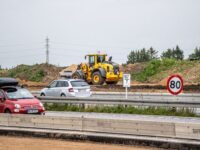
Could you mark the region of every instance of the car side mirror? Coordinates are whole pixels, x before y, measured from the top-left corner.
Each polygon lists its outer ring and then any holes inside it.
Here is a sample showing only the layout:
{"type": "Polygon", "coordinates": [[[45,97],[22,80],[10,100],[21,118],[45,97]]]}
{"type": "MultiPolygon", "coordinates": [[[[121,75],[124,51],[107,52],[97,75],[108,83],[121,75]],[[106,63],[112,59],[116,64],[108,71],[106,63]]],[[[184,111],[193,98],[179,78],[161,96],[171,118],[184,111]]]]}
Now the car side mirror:
{"type": "Polygon", "coordinates": [[[46,88],[50,88],[49,84],[47,87],[46,85],[46,88]]]}

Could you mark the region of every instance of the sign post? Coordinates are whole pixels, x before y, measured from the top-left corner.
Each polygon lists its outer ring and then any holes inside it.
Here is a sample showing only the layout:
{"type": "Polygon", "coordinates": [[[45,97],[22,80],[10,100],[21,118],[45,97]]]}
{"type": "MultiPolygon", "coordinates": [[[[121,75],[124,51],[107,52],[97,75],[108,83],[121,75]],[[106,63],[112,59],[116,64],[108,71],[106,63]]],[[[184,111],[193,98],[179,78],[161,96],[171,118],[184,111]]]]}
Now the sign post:
{"type": "Polygon", "coordinates": [[[181,76],[179,75],[173,75],[169,77],[167,83],[167,88],[168,92],[172,94],[172,95],[176,95],[180,94],[183,90],[183,80],[181,76]]]}
{"type": "Polygon", "coordinates": [[[125,98],[126,96],[126,100],[128,97],[128,89],[126,88],[130,87],[131,77],[131,75],[129,74],[123,74],[123,87],[125,87],[126,94],[125,98]]]}

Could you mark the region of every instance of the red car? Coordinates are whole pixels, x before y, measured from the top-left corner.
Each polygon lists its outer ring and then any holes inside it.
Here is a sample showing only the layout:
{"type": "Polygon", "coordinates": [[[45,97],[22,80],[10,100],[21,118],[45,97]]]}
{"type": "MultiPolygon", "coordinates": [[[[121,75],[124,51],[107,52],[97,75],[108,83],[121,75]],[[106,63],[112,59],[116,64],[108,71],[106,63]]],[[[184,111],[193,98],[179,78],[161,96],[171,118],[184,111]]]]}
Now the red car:
{"type": "Polygon", "coordinates": [[[5,113],[24,114],[45,114],[45,109],[42,103],[30,93],[27,89],[18,86],[17,87],[18,83],[15,79],[11,78],[0,78],[0,113],[5,113]]]}

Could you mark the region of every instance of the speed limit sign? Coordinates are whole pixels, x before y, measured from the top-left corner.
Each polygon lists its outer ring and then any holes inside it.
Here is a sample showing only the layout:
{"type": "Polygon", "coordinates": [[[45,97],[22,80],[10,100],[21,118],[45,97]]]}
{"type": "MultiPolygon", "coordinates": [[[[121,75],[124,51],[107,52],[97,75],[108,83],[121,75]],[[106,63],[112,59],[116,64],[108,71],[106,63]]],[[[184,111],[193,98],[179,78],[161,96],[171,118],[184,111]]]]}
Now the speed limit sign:
{"type": "Polygon", "coordinates": [[[167,88],[170,93],[174,95],[176,95],[180,94],[183,90],[183,80],[181,76],[179,75],[172,75],[172,76],[168,78],[167,84],[167,88]]]}

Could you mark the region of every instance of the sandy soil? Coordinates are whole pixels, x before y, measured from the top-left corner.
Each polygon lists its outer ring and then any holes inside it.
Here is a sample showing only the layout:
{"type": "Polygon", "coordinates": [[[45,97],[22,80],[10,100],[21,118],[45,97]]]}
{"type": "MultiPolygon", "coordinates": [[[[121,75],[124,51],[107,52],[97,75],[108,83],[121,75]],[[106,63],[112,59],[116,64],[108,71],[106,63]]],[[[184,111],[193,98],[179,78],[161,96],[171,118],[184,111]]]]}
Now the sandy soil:
{"type": "Polygon", "coordinates": [[[147,147],[131,146],[116,145],[108,144],[104,144],[85,142],[76,142],[60,140],[50,139],[35,138],[21,137],[16,137],[0,136],[0,150],[157,150],[159,149],[147,147]]]}

